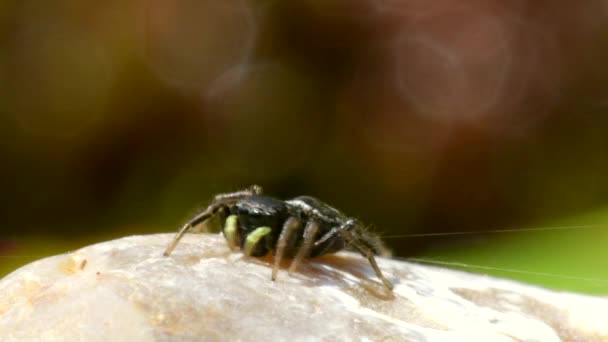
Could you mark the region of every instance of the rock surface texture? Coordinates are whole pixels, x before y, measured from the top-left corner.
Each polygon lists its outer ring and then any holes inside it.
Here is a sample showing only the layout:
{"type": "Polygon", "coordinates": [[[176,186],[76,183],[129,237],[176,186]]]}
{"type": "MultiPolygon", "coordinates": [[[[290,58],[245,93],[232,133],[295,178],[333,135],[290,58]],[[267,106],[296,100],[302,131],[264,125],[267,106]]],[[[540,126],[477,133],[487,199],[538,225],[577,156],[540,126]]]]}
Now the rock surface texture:
{"type": "Polygon", "coordinates": [[[288,275],[285,263],[276,281],[271,281],[271,258],[248,258],[238,252],[231,252],[220,235],[187,235],[168,258],[161,253],[172,238],[172,234],[129,237],[94,245],[66,254],[50,257],[25,266],[0,280],[0,341],[283,341],[608,341],[608,299],[554,292],[539,288],[462,272],[383,259],[379,263],[385,274],[396,286],[390,293],[378,282],[366,260],[357,255],[346,253],[312,260],[303,264],[296,274],[288,275]]]}

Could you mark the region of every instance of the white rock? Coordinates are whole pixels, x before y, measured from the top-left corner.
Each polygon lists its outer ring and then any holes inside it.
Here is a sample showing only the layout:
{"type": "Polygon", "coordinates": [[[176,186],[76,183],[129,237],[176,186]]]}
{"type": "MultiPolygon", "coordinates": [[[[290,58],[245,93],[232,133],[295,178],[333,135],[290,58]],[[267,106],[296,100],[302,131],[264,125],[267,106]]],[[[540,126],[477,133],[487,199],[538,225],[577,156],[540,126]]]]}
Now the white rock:
{"type": "Polygon", "coordinates": [[[188,234],[168,258],[161,253],[172,238],[172,234],[129,237],[90,246],[71,253],[50,257],[25,266],[0,280],[0,341],[269,341],[280,340],[303,341],[558,341],[608,341],[608,300],[580,295],[555,292],[518,283],[450,270],[385,259],[379,259],[380,267],[396,286],[391,294],[378,282],[366,260],[359,256],[347,253],[312,260],[303,264],[297,273],[290,276],[282,269],[276,282],[270,281],[271,259],[246,258],[241,253],[229,251],[220,235],[188,234]]]}

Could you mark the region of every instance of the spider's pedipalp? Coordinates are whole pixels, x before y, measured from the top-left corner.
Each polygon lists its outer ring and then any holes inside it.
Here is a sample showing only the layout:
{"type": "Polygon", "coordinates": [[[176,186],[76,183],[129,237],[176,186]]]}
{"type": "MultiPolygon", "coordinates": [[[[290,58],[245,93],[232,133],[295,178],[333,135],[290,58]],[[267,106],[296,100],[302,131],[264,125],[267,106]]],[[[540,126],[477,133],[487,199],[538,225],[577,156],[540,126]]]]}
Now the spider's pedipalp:
{"type": "Polygon", "coordinates": [[[257,228],[253,231],[247,235],[243,248],[243,253],[247,256],[251,256],[255,254],[256,248],[260,242],[267,238],[272,232],[272,227],[263,226],[257,228]]]}
{"type": "Polygon", "coordinates": [[[240,246],[240,238],[238,232],[238,215],[231,215],[226,218],[225,223],[223,229],[223,233],[226,240],[228,244],[230,249],[234,251],[240,246]]]}

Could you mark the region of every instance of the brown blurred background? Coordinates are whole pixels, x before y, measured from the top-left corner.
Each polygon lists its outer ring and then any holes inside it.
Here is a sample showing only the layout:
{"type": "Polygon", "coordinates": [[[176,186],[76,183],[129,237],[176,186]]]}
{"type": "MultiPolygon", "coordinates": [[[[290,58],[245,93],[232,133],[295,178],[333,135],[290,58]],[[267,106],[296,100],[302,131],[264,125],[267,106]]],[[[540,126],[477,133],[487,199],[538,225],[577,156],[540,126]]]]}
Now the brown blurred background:
{"type": "MultiPolygon", "coordinates": [[[[214,194],[256,183],[278,197],[312,194],[371,224],[384,235],[432,232],[467,231],[560,224],[601,226],[608,221],[608,177],[604,176],[608,166],[608,2],[599,0],[553,1],[335,0],[257,1],[146,0],[90,2],[75,0],[39,1],[7,0],[0,2],[0,217],[0,254],[9,257],[3,272],[26,261],[18,256],[61,251],[87,243],[125,235],[172,231],[214,194]]],[[[608,235],[601,229],[576,231],[576,246],[567,234],[561,247],[547,244],[548,235],[536,236],[529,255],[515,248],[505,253],[506,259],[525,264],[531,259],[557,263],[554,270],[541,262],[536,270],[568,274],[565,259],[590,267],[586,275],[601,275],[608,235]]],[[[419,239],[395,238],[385,239],[397,256],[435,254],[451,248],[471,250],[509,245],[493,236],[466,235],[419,239]]],[[[596,292],[608,292],[608,284],[596,292]]]]}

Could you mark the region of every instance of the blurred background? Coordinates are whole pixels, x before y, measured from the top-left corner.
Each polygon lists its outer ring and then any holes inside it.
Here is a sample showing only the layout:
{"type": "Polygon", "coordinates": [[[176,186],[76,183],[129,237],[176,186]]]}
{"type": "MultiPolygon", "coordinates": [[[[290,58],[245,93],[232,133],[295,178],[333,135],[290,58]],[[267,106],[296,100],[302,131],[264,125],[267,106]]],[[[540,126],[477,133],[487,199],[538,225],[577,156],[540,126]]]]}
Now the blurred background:
{"type": "Polygon", "coordinates": [[[550,287],[590,293],[608,293],[608,70],[608,2],[602,0],[566,1],[327,0],[267,1],[136,0],[103,2],[2,0],[0,12],[0,276],[39,257],[126,235],[172,232],[214,195],[257,183],[279,198],[311,194],[372,225],[398,257],[413,257],[501,268],[476,270],[550,287]],[[434,235],[425,237],[404,235],[479,231],[475,234],[434,235]],[[523,229],[516,233],[481,233],[498,229],[523,229]],[[536,227],[561,228],[553,230],[529,230],[536,227]]]}

